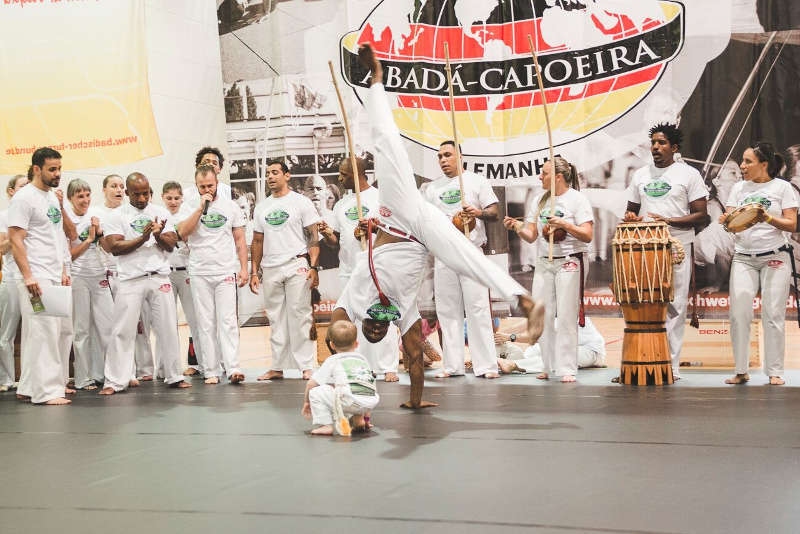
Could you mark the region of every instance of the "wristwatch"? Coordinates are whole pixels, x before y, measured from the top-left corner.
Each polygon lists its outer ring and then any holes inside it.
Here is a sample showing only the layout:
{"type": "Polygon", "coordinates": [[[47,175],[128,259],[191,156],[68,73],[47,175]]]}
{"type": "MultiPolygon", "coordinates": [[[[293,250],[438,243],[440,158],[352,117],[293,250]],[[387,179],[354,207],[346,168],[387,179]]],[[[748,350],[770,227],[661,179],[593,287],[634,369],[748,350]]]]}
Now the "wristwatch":
{"type": "Polygon", "coordinates": [[[516,334],[512,333],[513,334],[510,334],[509,338],[511,342],[515,342],[517,337],[516,334]]]}

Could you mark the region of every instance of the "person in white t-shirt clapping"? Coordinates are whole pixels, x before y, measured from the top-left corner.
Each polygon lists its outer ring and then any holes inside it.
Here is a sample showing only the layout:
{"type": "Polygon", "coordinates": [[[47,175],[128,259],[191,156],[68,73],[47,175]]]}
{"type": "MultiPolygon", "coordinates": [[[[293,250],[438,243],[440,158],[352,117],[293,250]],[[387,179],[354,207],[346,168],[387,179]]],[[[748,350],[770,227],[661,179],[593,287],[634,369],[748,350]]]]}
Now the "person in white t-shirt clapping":
{"type": "Polygon", "coordinates": [[[628,204],[624,218],[625,222],[646,221],[662,221],[668,223],[670,235],[681,242],[686,252],[686,260],[673,266],[674,300],[668,304],[666,326],[674,380],[680,379],[680,354],[683,341],[693,261],[691,252],[695,238],[695,228],[708,220],[707,205],[708,191],[700,173],[692,167],[675,159],[683,139],[683,133],[673,124],[659,124],[650,129],[652,164],[641,168],[635,172],[628,190],[628,204]]]}
{"type": "Polygon", "coordinates": [[[224,370],[232,384],[241,383],[245,378],[239,366],[239,333],[237,315],[237,286],[242,287],[248,283],[248,255],[245,232],[246,221],[240,208],[233,200],[217,196],[218,179],[213,166],[201,165],[195,172],[196,185],[201,197],[201,206],[178,224],[178,233],[189,245],[189,271],[192,295],[203,354],[203,370],[206,384],[217,384],[224,370]]]}
{"type": "Polygon", "coordinates": [[[556,157],[554,161],[545,163],[541,176],[544,191],[534,201],[524,223],[509,217],[504,218],[506,228],[515,230],[521,238],[529,242],[540,240],[538,245],[539,257],[535,267],[532,291],[533,299],[546,303],[544,330],[539,341],[544,362],[544,371],[536,377],[547,380],[551,373],[561,377],[561,382],[575,382],[578,366],[578,325],[584,275],[583,270],[583,257],[593,236],[593,215],[590,201],[579,190],[578,173],[574,166],[561,157],[556,157]],[[551,212],[551,180],[555,180],[555,211],[551,212]],[[554,232],[553,259],[549,261],[549,235],[554,232]],[[555,316],[559,318],[558,336],[555,327],[555,316]]]}

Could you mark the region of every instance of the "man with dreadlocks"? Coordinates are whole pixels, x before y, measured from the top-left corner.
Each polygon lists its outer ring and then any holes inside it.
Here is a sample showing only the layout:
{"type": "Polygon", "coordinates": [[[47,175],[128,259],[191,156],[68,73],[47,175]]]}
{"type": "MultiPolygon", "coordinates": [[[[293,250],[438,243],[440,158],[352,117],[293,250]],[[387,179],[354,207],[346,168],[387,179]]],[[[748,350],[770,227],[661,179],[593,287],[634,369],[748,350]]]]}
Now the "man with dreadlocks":
{"type": "Polygon", "coordinates": [[[364,336],[369,343],[379,342],[387,333],[391,321],[400,327],[404,350],[409,362],[411,385],[410,400],[402,406],[415,409],[436,405],[422,400],[424,377],[421,320],[416,304],[416,297],[427,255],[431,253],[457,273],[488,286],[494,295],[516,301],[528,318],[528,330],[532,339],[539,339],[543,326],[544,306],[534,302],[524,289],[509,276],[507,272],[492,262],[459,231],[445,214],[424,200],[416,185],[415,177],[384,91],[382,67],[370,46],[365,44],[359,50],[360,61],[372,74],[371,85],[365,106],[372,123],[371,134],[375,148],[375,172],[380,181],[378,209],[380,220],[375,222],[379,227],[374,246],[370,234],[368,254],[361,256],[333,312],[331,322],[342,320],[361,321],[364,336]]]}
{"type": "Polygon", "coordinates": [[[673,267],[674,300],[668,304],[666,326],[674,380],[680,379],[679,361],[686,319],[689,289],[693,264],[691,251],[695,237],[695,228],[705,223],[708,217],[707,210],[708,191],[699,172],[684,162],[674,160],[683,139],[683,134],[674,124],[664,123],[650,128],[651,152],[654,163],[636,170],[628,190],[628,203],[624,218],[626,222],[643,221],[665,221],[669,226],[670,234],[681,242],[686,252],[686,259],[673,267]]]}

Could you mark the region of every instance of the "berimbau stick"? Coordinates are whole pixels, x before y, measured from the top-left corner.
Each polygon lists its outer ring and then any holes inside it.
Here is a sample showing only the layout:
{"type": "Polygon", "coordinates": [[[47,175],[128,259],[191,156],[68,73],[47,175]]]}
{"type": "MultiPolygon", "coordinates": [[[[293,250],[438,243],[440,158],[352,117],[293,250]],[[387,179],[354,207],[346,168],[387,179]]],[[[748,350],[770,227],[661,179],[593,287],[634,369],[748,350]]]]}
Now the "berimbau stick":
{"type": "MultiPolygon", "coordinates": [[[[444,49],[446,64],[445,68],[447,76],[451,118],[458,170],[458,177],[461,201],[462,206],[462,210],[467,206],[464,193],[463,178],[462,174],[463,170],[462,158],[457,129],[456,124],[455,108],[451,69],[449,57],[449,45],[445,41],[444,49]]],[[[469,239],[470,229],[465,218],[463,226],[464,235],[469,239]]]]}

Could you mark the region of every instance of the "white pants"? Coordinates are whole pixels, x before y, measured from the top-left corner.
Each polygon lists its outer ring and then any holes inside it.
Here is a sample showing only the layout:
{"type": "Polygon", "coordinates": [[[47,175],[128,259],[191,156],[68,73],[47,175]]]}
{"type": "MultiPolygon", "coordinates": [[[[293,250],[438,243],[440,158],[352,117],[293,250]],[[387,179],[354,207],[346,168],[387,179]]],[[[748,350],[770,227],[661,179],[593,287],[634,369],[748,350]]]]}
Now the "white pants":
{"type": "Polygon", "coordinates": [[[748,373],[750,348],[750,331],[754,313],[753,300],[759,290],[761,291],[761,310],[764,345],[764,373],[769,376],[781,376],[784,371],[786,302],[789,294],[791,273],[790,260],[787,251],[755,258],[736,253],[731,264],[730,287],[731,334],[736,370],[736,374],[748,373]]]}
{"type": "Polygon", "coordinates": [[[466,314],[467,332],[474,375],[479,376],[489,373],[497,373],[497,369],[488,289],[483,285],[457,273],[437,259],[434,268],[434,288],[437,317],[442,328],[443,352],[443,367],[445,372],[451,375],[463,375],[465,371],[464,364],[465,360],[464,339],[464,318],[466,314]]]}
{"type": "MultiPolygon", "coordinates": [[[[72,317],[53,317],[34,314],[30,302],[30,295],[23,281],[17,281],[18,300],[21,311],[22,320],[21,375],[18,387],[18,394],[30,397],[33,403],[43,403],[53,399],[64,397],[72,336],[72,317]]],[[[39,286],[59,285],[52,281],[39,279],[39,286]]]]}
{"type": "MultiPolygon", "coordinates": [[[[335,388],[331,385],[327,384],[322,384],[309,390],[309,402],[312,414],[312,422],[316,425],[332,425],[334,422],[334,403],[336,392],[335,388]]],[[[344,394],[341,400],[342,409],[346,417],[358,414],[362,415],[372,410],[377,404],[379,400],[379,395],[371,396],[344,394]]]]}
{"type": "Polygon", "coordinates": [[[105,360],[105,387],[112,387],[116,392],[127,388],[134,362],[134,343],[137,331],[137,324],[145,306],[149,305],[152,329],[155,336],[158,355],[163,364],[166,383],[172,384],[183,380],[178,351],[179,347],[176,325],[177,321],[175,303],[171,285],[166,275],[152,275],[129,280],[121,281],[114,305],[115,324],[105,360]]]}
{"type": "Polygon", "coordinates": [[[17,285],[16,280],[3,280],[0,284],[0,386],[13,386],[15,379],[14,340],[21,319],[17,285]]]}
{"type": "MultiPolygon", "coordinates": [[[[362,330],[362,322],[358,320],[353,321],[357,328],[358,338],[358,352],[365,357],[376,374],[397,373],[399,360],[399,330],[394,325],[390,325],[386,335],[382,340],[376,343],[369,342],[364,336],[362,330]]],[[[342,288],[346,287],[350,277],[348,276],[340,276],[341,286],[342,288]]]]}
{"type": "Polygon", "coordinates": [[[198,365],[188,366],[202,372],[203,362],[200,337],[197,328],[197,324],[194,305],[192,295],[190,278],[186,270],[180,271],[172,271],[169,277],[172,285],[177,308],[177,299],[180,298],[181,305],[189,328],[198,365]]]}
{"type": "Polygon", "coordinates": [[[534,299],[545,303],[544,329],[539,341],[541,348],[545,372],[559,376],[577,374],[578,320],[580,284],[580,271],[578,257],[568,257],[549,261],[547,257],[540,257],[536,263],[532,287],[532,294],[534,299]],[[556,334],[555,321],[558,316],[558,331],[556,334]]]}
{"type": "Polygon", "coordinates": [[[673,301],[668,304],[666,324],[668,343],[672,365],[673,375],[676,378],[680,377],[680,357],[684,336],[688,303],[688,295],[690,287],[692,263],[691,254],[691,245],[685,245],[686,255],[684,261],[673,266],[673,301]]]}
{"type": "MultiPolygon", "coordinates": [[[[144,376],[154,376],[154,355],[150,343],[150,326],[148,314],[149,309],[146,304],[142,309],[142,313],[139,321],[143,327],[140,332],[137,325],[135,341],[134,362],[132,365],[131,379],[144,376]]],[[[116,271],[108,271],[107,276],[111,290],[112,298],[116,300],[120,285],[118,274],[116,271]]]]}
{"type": "Polygon", "coordinates": [[[223,367],[228,376],[241,372],[239,361],[239,331],[237,319],[237,298],[236,275],[192,275],[190,284],[199,337],[205,352],[202,362],[204,377],[220,377],[223,373],[223,367]]]}
{"type": "Polygon", "coordinates": [[[100,275],[91,277],[73,276],[72,283],[74,345],[74,376],[76,388],[84,388],[94,383],[103,381],[104,363],[104,356],[109,343],[114,321],[113,309],[114,305],[106,275],[100,275]]]}
{"type": "MultiPolygon", "coordinates": [[[[541,345],[537,344],[527,347],[521,358],[515,359],[515,363],[520,367],[526,369],[527,372],[540,372],[544,371],[544,365],[541,350],[541,345]]],[[[603,355],[591,350],[585,346],[578,346],[577,351],[577,361],[579,369],[583,368],[600,366],[605,365],[605,358],[603,355]]]]}
{"type": "Polygon", "coordinates": [[[291,260],[282,265],[264,269],[262,288],[264,296],[265,307],[271,328],[272,370],[281,371],[292,362],[300,371],[312,369],[316,351],[316,342],[310,339],[310,331],[312,324],[312,313],[310,283],[307,279],[309,264],[303,256],[291,260]]]}

